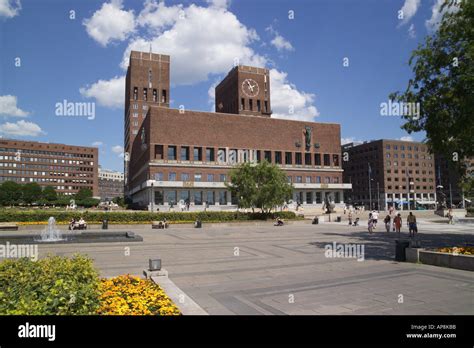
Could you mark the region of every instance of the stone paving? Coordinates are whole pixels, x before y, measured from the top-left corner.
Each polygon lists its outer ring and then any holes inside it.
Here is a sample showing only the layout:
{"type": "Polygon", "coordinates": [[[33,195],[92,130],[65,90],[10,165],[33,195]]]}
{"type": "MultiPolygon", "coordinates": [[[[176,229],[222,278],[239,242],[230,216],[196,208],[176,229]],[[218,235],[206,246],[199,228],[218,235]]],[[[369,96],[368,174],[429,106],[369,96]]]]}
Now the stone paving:
{"type": "MultiPolygon", "coordinates": [[[[205,227],[201,229],[172,227],[167,230],[136,229],[145,242],[129,243],[40,245],[40,256],[50,253],[68,255],[77,252],[86,253],[92,257],[104,277],[127,273],[141,275],[148,262],[148,258],[161,258],[171,280],[206,311],[211,314],[300,314],[304,315],[335,314],[474,314],[474,273],[470,272],[426,265],[394,262],[396,233],[386,234],[381,224],[373,235],[369,235],[363,222],[361,227],[351,227],[339,222],[313,225],[305,221],[278,227],[266,224],[205,227]],[[325,258],[325,246],[334,242],[363,244],[365,249],[365,261],[358,261],[354,258],[325,258]]],[[[473,225],[447,225],[420,220],[419,225],[419,237],[423,247],[428,247],[474,243],[473,225]]]]}

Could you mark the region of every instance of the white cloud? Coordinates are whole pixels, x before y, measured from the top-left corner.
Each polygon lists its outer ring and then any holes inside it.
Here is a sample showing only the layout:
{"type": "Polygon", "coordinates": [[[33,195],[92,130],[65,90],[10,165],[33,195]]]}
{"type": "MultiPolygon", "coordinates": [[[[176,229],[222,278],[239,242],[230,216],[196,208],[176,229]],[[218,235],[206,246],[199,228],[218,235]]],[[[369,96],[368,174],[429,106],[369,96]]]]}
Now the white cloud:
{"type": "Polygon", "coordinates": [[[143,9],[140,13],[137,18],[137,24],[142,27],[145,27],[150,30],[159,33],[164,29],[174,24],[178,20],[182,10],[182,5],[171,6],[167,7],[164,2],[157,3],[156,1],[152,0],[147,0],[144,5],[143,9]]]}
{"type": "Polygon", "coordinates": [[[103,142],[99,141],[95,141],[97,142],[93,142],[92,145],[93,146],[97,146],[98,147],[103,145],[103,142]]]}
{"type": "Polygon", "coordinates": [[[271,101],[273,114],[272,117],[279,118],[308,121],[314,121],[315,117],[319,116],[319,112],[313,104],[316,95],[298,90],[295,85],[288,82],[287,77],[287,73],[279,71],[275,69],[270,69],[270,79],[271,101]]]}
{"type": "Polygon", "coordinates": [[[118,145],[112,147],[112,152],[115,152],[113,153],[118,154],[119,157],[124,157],[124,148],[122,146],[118,145]]]}
{"type": "Polygon", "coordinates": [[[24,111],[17,107],[17,97],[12,95],[3,95],[5,96],[0,96],[0,115],[10,116],[21,117],[25,117],[30,113],[25,111],[24,111]]]}
{"type": "Polygon", "coordinates": [[[360,140],[357,140],[353,137],[348,137],[346,138],[341,138],[341,145],[349,144],[350,143],[354,143],[354,145],[362,144],[364,142],[360,140]]]}
{"type": "MultiPolygon", "coordinates": [[[[225,9],[212,6],[207,8],[197,6],[193,4],[188,7],[180,9],[183,19],[178,18],[163,33],[159,32],[160,27],[150,25],[147,29],[152,30],[152,34],[136,37],[131,40],[123,55],[122,67],[127,68],[131,50],[148,51],[151,43],[154,52],[171,55],[171,73],[174,85],[189,85],[208,80],[210,75],[226,73],[231,69],[236,58],[242,64],[263,67],[266,63],[266,59],[253,50],[250,45],[259,38],[255,31],[248,28],[239,21],[234,14],[225,9]]],[[[160,9],[147,13],[147,23],[154,23],[153,17],[162,18],[164,10],[172,13],[177,9],[171,9],[163,5],[156,5],[160,9]]]]}
{"type": "Polygon", "coordinates": [[[214,7],[218,8],[222,8],[227,9],[230,5],[231,0],[206,0],[207,3],[214,7]]]}
{"type": "Polygon", "coordinates": [[[444,13],[449,12],[449,13],[456,12],[459,10],[459,6],[446,6],[442,11],[441,8],[443,4],[444,4],[445,0],[436,0],[432,8],[432,14],[431,18],[425,21],[425,25],[427,29],[431,32],[436,31],[439,27],[442,18],[444,14],[444,13]]]}
{"type": "Polygon", "coordinates": [[[0,17],[12,18],[19,14],[19,10],[20,11],[22,7],[21,6],[20,0],[0,0],[0,17]]]}
{"type": "Polygon", "coordinates": [[[414,39],[415,37],[416,39],[416,34],[415,25],[412,23],[409,28],[408,31],[409,37],[414,39]]]}
{"type": "Polygon", "coordinates": [[[403,141],[407,141],[410,142],[414,141],[413,137],[411,136],[402,136],[399,140],[403,141]]]}
{"type": "Polygon", "coordinates": [[[87,33],[102,46],[107,46],[108,43],[115,40],[122,41],[128,38],[129,35],[135,31],[135,19],[133,10],[128,11],[122,10],[123,7],[122,0],[113,0],[109,3],[104,3],[101,8],[94,13],[91,18],[85,19],[82,24],[86,26],[87,33]]]}
{"type": "Polygon", "coordinates": [[[282,36],[274,29],[272,25],[268,26],[265,30],[274,36],[270,43],[279,51],[285,51],[283,50],[292,51],[294,50],[294,48],[291,43],[282,36]]]}
{"type": "Polygon", "coordinates": [[[409,22],[411,18],[415,15],[420,5],[420,0],[405,0],[404,4],[400,10],[401,10],[403,14],[403,18],[400,23],[399,26],[403,25],[409,22]]]}
{"type": "Polygon", "coordinates": [[[38,125],[32,122],[28,122],[23,120],[21,120],[15,123],[6,122],[6,123],[0,125],[0,134],[7,136],[30,136],[34,137],[40,135],[44,133],[38,125]]]}
{"type": "Polygon", "coordinates": [[[124,105],[125,95],[125,76],[117,76],[109,80],[100,80],[90,86],[80,88],[80,93],[85,97],[91,98],[95,98],[98,104],[106,107],[115,108],[121,107],[124,105]]]}

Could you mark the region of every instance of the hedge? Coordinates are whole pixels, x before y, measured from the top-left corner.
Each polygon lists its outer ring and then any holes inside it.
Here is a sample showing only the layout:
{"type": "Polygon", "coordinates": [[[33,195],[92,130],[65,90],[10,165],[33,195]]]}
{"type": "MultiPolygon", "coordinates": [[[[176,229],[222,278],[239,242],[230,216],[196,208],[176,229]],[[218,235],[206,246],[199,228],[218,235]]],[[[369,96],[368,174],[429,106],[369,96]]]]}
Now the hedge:
{"type": "Polygon", "coordinates": [[[83,315],[96,314],[100,304],[99,298],[100,294],[100,283],[97,271],[93,267],[91,259],[80,255],[76,255],[71,258],[52,256],[36,261],[27,258],[15,259],[6,259],[0,263],[0,315],[49,315],[53,314],[62,315],[83,315]]]}
{"type": "Polygon", "coordinates": [[[89,224],[96,223],[101,223],[103,219],[108,219],[109,223],[113,224],[148,223],[161,220],[165,218],[170,222],[185,222],[194,221],[198,219],[204,222],[222,222],[245,221],[274,219],[277,217],[288,220],[300,218],[293,212],[284,211],[267,214],[259,213],[227,212],[208,211],[206,212],[159,212],[155,213],[149,212],[106,212],[86,211],[82,212],[76,211],[54,211],[38,210],[32,211],[2,210],[0,213],[0,222],[47,222],[52,215],[58,223],[67,223],[73,218],[78,219],[82,216],[89,224]]]}

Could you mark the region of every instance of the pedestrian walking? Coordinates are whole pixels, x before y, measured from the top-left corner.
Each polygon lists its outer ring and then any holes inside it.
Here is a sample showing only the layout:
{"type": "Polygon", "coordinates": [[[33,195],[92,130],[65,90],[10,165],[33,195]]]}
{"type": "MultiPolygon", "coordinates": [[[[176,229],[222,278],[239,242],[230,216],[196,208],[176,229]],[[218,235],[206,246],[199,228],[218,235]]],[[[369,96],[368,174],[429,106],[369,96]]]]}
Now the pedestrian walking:
{"type": "Polygon", "coordinates": [[[396,232],[400,233],[401,229],[402,222],[401,215],[399,214],[397,214],[394,219],[394,224],[396,232]]]}
{"type": "Polygon", "coordinates": [[[376,228],[378,221],[378,215],[379,215],[378,211],[374,210],[372,212],[373,225],[375,225],[372,227],[376,228]]]}
{"type": "Polygon", "coordinates": [[[409,212],[409,214],[407,218],[407,224],[409,228],[409,236],[412,237],[412,236],[415,237],[415,233],[417,233],[417,226],[415,214],[414,216],[412,212],[409,212]]]}
{"type": "Polygon", "coordinates": [[[374,223],[372,216],[372,213],[369,213],[368,226],[368,230],[371,235],[372,231],[373,233],[374,223]]]}
{"type": "Polygon", "coordinates": [[[348,216],[349,225],[352,225],[352,211],[349,211],[348,216]]]}
{"type": "Polygon", "coordinates": [[[385,226],[387,233],[391,232],[390,231],[391,223],[391,219],[390,215],[387,214],[387,215],[384,220],[385,226]]]}

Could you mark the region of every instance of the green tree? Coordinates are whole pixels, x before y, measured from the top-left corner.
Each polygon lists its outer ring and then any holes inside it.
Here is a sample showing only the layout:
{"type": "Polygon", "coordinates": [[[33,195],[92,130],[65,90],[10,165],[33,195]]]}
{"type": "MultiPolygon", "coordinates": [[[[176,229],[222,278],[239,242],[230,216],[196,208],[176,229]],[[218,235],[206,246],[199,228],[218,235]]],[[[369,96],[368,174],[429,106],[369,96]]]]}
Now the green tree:
{"type": "Polygon", "coordinates": [[[27,204],[37,203],[42,197],[42,189],[37,183],[33,182],[32,183],[28,183],[22,186],[21,190],[22,192],[22,201],[27,204]]]}
{"type": "Polygon", "coordinates": [[[275,165],[271,165],[266,160],[256,165],[248,163],[241,164],[231,170],[229,176],[231,182],[226,184],[232,194],[239,198],[239,207],[246,208],[260,208],[262,212],[268,213],[273,208],[277,206],[282,205],[291,198],[293,189],[291,184],[287,180],[285,172],[275,165]]]}
{"type": "Polygon", "coordinates": [[[78,200],[83,200],[94,197],[93,196],[93,194],[91,190],[87,188],[81,188],[75,196],[75,199],[78,200]]]}
{"type": "Polygon", "coordinates": [[[51,203],[56,201],[58,197],[56,192],[54,188],[51,186],[47,186],[43,189],[42,194],[42,198],[47,202],[51,203]]]}
{"type": "Polygon", "coordinates": [[[21,185],[20,185],[15,182],[11,181],[7,181],[0,185],[0,205],[6,206],[7,205],[14,205],[19,203],[21,199],[22,195],[21,185]]]}
{"type": "Polygon", "coordinates": [[[474,156],[474,118],[472,114],[474,109],[474,1],[466,1],[446,0],[442,8],[444,13],[438,30],[430,36],[412,52],[409,63],[412,68],[414,76],[409,80],[407,88],[403,93],[397,92],[391,94],[390,98],[395,101],[420,103],[420,117],[404,116],[406,123],[401,127],[410,133],[422,131],[426,132],[427,144],[432,153],[441,154],[453,160],[453,164],[462,176],[466,179],[466,165],[464,158],[474,156]]]}

